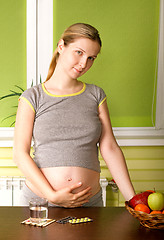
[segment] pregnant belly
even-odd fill
[[[76,167],[51,167],[49,168],[42,168],[40,169],[49,182],[53,189],[57,191],[63,188],[68,187],[76,183],[81,182],[82,182],[82,186],[81,186],[75,190],[74,189],[74,193],[80,192],[82,190],[90,186],[91,188],[92,196],[96,194],[100,189],[99,179],[101,175],[97,172],[86,168]],[[37,195],[41,196],[41,194],[29,183],[27,183],[31,190],[35,192]]]

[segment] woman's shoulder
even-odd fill
[[[94,95],[97,100],[99,104],[105,99],[106,99],[106,95],[104,91],[101,87],[94,84],[92,84],[86,83],[86,90],[87,88],[89,92],[93,95]]]
[[[95,84],[88,83],[84,83],[86,84],[86,88],[96,94],[98,94],[102,92],[104,92],[103,88]]]
[[[25,90],[22,94],[22,96],[29,96],[27,97],[34,96],[38,96],[36,95],[40,94],[41,90],[41,84],[39,84],[34,86],[33,86]]]
[[[39,101],[41,94],[41,88],[42,88],[41,84],[38,84],[38,85],[31,87],[25,90],[19,98],[19,100],[22,99],[24,99],[31,107],[34,111],[35,113],[39,105]]]
[[[95,84],[89,83],[85,83],[87,88],[89,88],[91,90],[101,90],[103,88]]]

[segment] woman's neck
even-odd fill
[[[49,92],[53,94],[60,95],[66,94],[70,94],[75,93],[79,91],[83,88],[83,84],[82,82],[77,80],[78,79],[70,79],[67,77],[62,76],[58,76],[57,72],[54,72],[54,73],[51,78],[47,81],[45,83],[45,87],[47,90]]]
[[[79,81],[76,79],[74,79],[70,78],[70,77],[64,70],[61,65],[62,64],[57,64],[54,72],[51,78],[50,77],[51,84],[52,84],[57,88],[61,90],[65,90],[77,87],[79,85]]]

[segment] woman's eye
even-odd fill
[[[92,61],[94,61],[95,58],[94,57],[90,57],[88,58]]]
[[[82,51],[77,51],[79,50],[76,51],[78,55],[82,55]]]

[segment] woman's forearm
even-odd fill
[[[119,188],[125,199],[126,200],[128,200],[132,198],[135,194],[135,192],[132,184],[130,178],[125,160],[122,152],[120,148],[118,146],[111,150],[107,149],[104,150],[103,148],[101,151],[102,156],[107,165],[108,169],[109,169],[111,174]]]
[[[23,153],[19,152],[19,154],[15,154],[14,159],[14,161],[18,167],[22,172],[29,182],[42,194],[45,198],[50,199],[52,194],[54,194],[54,191],[50,184],[35,163],[28,153]]]
[[[126,164],[123,154],[115,139],[112,128],[108,109],[107,102],[105,101],[99,108],[99,116],[102,126],[102,132],[99,145],[100,147],[100,151],[103,158],[106,163],[108,168],[117,184],[125,199],[128,200],[135,195],[135,192],[129,176],[128,170]]]

